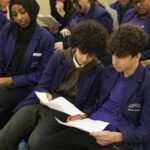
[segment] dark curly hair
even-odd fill
[[[108,34],[104,27],[98,22],[93,20],[86,20],[81,22],[72,29],[70,39],[71,47],[74,48],[79,48],[80,51],[84,54],[95,54],[100,55],[106,52],[107,44],[107,40]]]
[[[114,54],[118,57],[124,57],[130,55],[134,56],[138,53],[140,52],[142,53],[148,44],[149,39],[147,33],[143,32],[145,31],[139,27],[133,25],[125,24],[123,25],[121,25],[119,29],[117,31],[113,32],[108,41],[108,51],[110,54]]]

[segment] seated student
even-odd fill
[[[4,26],[8,21],[4,14],[0,12],[0,32]]]
[[[100,73],[103,68],[100,62],[97,60],[96,55],[98,53],[102,53],[106,48],[107,33],[103,27],[98,23],[94,21],[80,22],[72,31],[71,40],[72,48],[62,52],[58,52],[53,55],[48,64],[43,74],[40,82],[36,90],[46,92],[49,99],[50,100],[56,97],[61,96],[65,97],[77,107],[84,112],[89,114],[95,111],[96,98],[98,94],[99,78]],[[53,134],[60,130],[65,129],[61,126],[60,128],[56,123],[55,118],[56,115],[60,117],[65,119],[68,115],[64,113],[57,111],[51,109],[47,107],[40,104],[36,104],[32,105],[26,106],[15,113],[13,117],[9,120],[8,124],[0,131],[0,149],[6,150],[15,150],[18,142],[20,139],[28,134],[30,135],[29,140],[31,143],[36,145],[38,142],[44,140],[48,136]],[[33,100],[38,102],[37,97],[33,96],[29,100],[29,101]]]
[[[150,103],[149,99],[150,87],[150,75],[149,71],[141,65],[139,61],[141,56],[141,54],[148,42],[148,38],[146,34],[140,28],[130,25],[123,25],[115,32],[111,36],[108,48],[112,55],[112,59],[113,67],[109,67],[102,71],[102,75],[100,85],[99,100],[99,104],[97,105],[99,109],[90,116],[91,119],[105,121],[110,123],[104,131],[88,133],[74,128],[68,128],[53,135],[44,138],[45,142],[42,141],[30,148],[33,150],[42,150],[40,149],[49,150],[150,150],[150,143],[149,145],[150,138],[150,118],[149,120],[150,112]],[[69,116],[67,120],[70,121],[86,118],[86,115],[78,115],[74,116]]]
[[[53,37],[36,23],[36,17],[39,11],[39,7],[35,0],[11,0],[10,4],[11,22],[6,24],[1,32],[0,37],[0,126],[2,126],[3,120],[6,116],[5,114],[9,112],[23,99],[30,93],[37,84],[40,78],[44,68],[49,58],[53,53],[53,46],[54,41]]]
[[[72,11],[72,2],[67,0],[49,0],[50,5],[51,15],[62,25],[61,28],[62,28],[67,25],[68,21]]]
[[[133,8],[131,0],[117,0],[117,1],[110,5],[110,7],[116,10],[118,15],[118,21],[120,25],[125,14],[129,9]]]
[[[73,6],[75,10],[73,14],[72,14],[66,27],[60,31],[60,33],[62,36],[62,38],[58,38],[55,44],[55,47],[54,47],[56,51],[64,50],[64,49],[69,47],[68,42],[68,38],[66,37],[70,36],[71,32],[70,29],[71,29],[75,26],[80,22],[84,20],[88,20],[91,19],[96,20],[102,24],[108,31],[109,32],[111,32],[112,28],[112,20],[109,14],[101,7],[92,0],[71,0]]]
[[[148,0],[132,0],[132,1],[134,8],[128,11],[123,19],[122,24],[126,23],[131,24],[138,26],[139,26],[144,29],[145,32],[148,33],[148,34],[150,38],[150,1]],[[141,58],[143,65],[148,66],[150,66],[150,41],[148,45],[148,46],[144,51]]]

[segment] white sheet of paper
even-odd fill
[[[77,108],[71,103],[63,97],[59,97],[54,99],[50,101],[49,102],[46,96],[46,93],[42,92],[39,92],[35,91],[35,93],[37,96],[44,104],[53,109],[66,113],[70,115],[85,114]]]
[[[42,92],[35,91],[35,93],[40,100],[45,104],[49,102],[46,96],[46,93]]]
[[[104,130],[109,124],[108,122],[105,122],[97,120],[93,120],[88,118],[80,120],[73,121],[67,122],[63,122],[59,119],[55,117],[56,121],[60,124],[67,126],[74,127],[87,132],[96,132]]]

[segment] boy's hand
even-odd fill
[[[52,100],[52,95],[50,93],[46,93],[46,96],[49,102],[50,101]],[[45,105],[41,100],[40,99],[40,104]]]
[[[67,122],[72,121],[79,120],[87,118],[86,114],[81,114],[83,115],[79,114],[78,115],[70,116],[67,118]]]
[[[61,33],[63,37],[66,37],[71,35],[71,33],[69,29],[65,28],[61,30],[60,33],[60,35]]]
[[[9,86],[9,85],[13,84],[13,81],[11,77],[1,77],[0,80],[0,88]]]
[[[54,46],[54,49],[57,51],[63,51],[64,50],[63,43],[64,42],[56,42]]]
[[[144,67],[145,66],[150,66],[150,59],[142,61],[141,62]]]
[[[118,142],[122,142],[123,141],[123,137],[122,133],[118,132],[103,131],[99,131],[101,132],[94,132],[89,134],[95,138],[97,143],[103,146],[109,145],[110,144]]]

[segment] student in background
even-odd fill
[[[61,28],[62,28],[67,25],[68,21],[72,11],[72,4],[70,0],[69,1],[67,0],[49,0],[50,5],[51,15],[62,25]]]
[[[73,6],[75,10],[71,17],[70,18],[68,23],[66,27],[64,27],[60,32],[61,36],[62,37],[58,39],[55,44],[55,47],[54,47],[56,51],[60,51],[65,49],[69,47],[68,42],[68,38],[71,34],[71,29],[75,26],[80,22],[84,20],[88,20],[90,19],[95,20],[99,22],[105,27],[107,31],[111,32],[112,28],[112,21],[110,15],[101,7],[92,0],[71,0]]]
[[[53,46],[54,40],[52,36],[44,29],[39,26],[36,22],[36,18],[39,11],[39,6],[35,0],[11,0],[10,4],[10,8],[11,22],[6,24],[0,34],[0,128],[3,124],[7,114],[14,109],[16,105],[28,95],[34,88],[37,84],[39,80],[47,62],[53,53]]]
[[[147,34],[148,32],[149,38],[150,36],[150,1],[148,0],[132,0],[133,6],[134,8],[128,11],[126,14],[123,19],[122,24],[127,23],[127,24],[131,24],[141,27]],[[142,55],[142,58],[141,59],[144,66],[150,66],[150,42],[149,42],[148,46],[144,51]]]
[[[100,63],[96,57],[96,53],[102,53],[106,50],[107,33],[105,29],[98,23],[94,21],[85,21],[80,23],[72,30],[72,34],[70,38],[72,44],[72,48],[65,51],[60,52],[56,52],[52,57],[47,65],[37,88],[35,89],[38,91],[46,92],[49,100],[51,100],[57,97],[62,96],[66,98],[78,108],[85,113],[90,114],[95,110],[96,103],[96,99],[98,95],[99,78],[100,74],[103,69],[103,65]],[[43,141],[46,137],[51,135],[65,128],[58,125],[55,119],[56,116],[62,119],[66,120],[67,114],[54,110],[40,104],[38,99],[33,92],[26,101],[26,105],[28,101],[31,105],[31,101],[36,104],[24,107],[15,113],[14,115],[8,123],[0,132],[0,149],[6,150],[16,150],[17,143],[21,138],[25,136],[30,135],[28,140],[30,149],[33,149],[38,143]]]
[[[148,70],[142,66],[140,62],[140,58],[145,47],[148,43],[148,38],[145,32],[138,27],[130,25],[123,25],[115,32],[111,36],[109,43],[108,49],[112,55],[112,61],[113,67],[109,67],[104,69],[102,73],[99,92],[99,100],[97,100],[97,111],[91,114],[90,118],[96,120],[100,120],[105,121],[110,123],[104,131],[89,133],[73,128],[68,128],[62,131],[48,137],[49,138],[44,138],[45,142],[41,142],[37,143],[35,147],[32,148],[32,150],[42,150],[40,149],[49,150],[114,150],[150,150],[150,143],[149,145],[150,138],[150,121],[149,117],[150,113],[150,103],[149,99],[150,87],[150,74]],[[75,116],[70,116],[67,121],[74,121],[74,120],[86,118],[86,115],[77,115]]]
[[[8,21],[6,17],[3,13],[0,12],[0,32],[4,26]]]
[[[120,25],[125,14],[128,10],[133,8],[131,0],[117,0],[117,1],[110,5],[110,7],[116,10],[118,15],[118,22]]]

